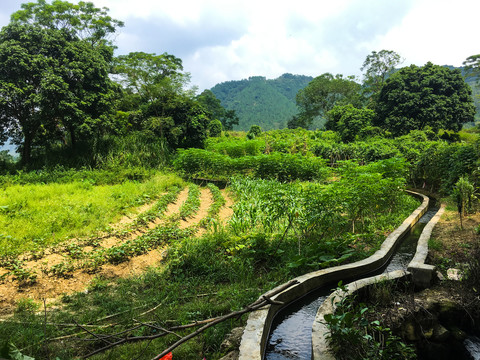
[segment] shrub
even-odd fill
[[[221,123],[220,120],[216,119],[210,122],[208,126],[209,134],[212,137],[217,137],[221,136],[223,128]]]
[[[381,326],[380,321],[368,321],[365,314],[370,311],[364,304],[356,304],[355,297],[343,295],[339,302],[336,303],[336,309],[334,314],[326,314],[324,318],[326,325],[330,331],[328,339],[337,359],[343,360],[352,359],[389,360],[402,360],[415,359],[416,356],[414,348],[403,343],[399,337],[393,335],[391,329]],[[340,284],[338,291],[345,294],[346,288]]]

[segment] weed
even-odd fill
[[[433,250],[437,251],[441,251],[443,247],[443,246],[442,242],[437,239],[433,237],[431,237],[428,242],[428,247]]]
[[[18,281],[20,285],[31,285],[37,281],[37,275],[34,270],[29,269],[25,268],[23,262],[14,258],[4,265],[10,272],[9,273],[13,278],[13,279]]]
[[[52,266],[50,268],[48,271],[49,274],[60,277],[66,278],[70,278],[73,276],[73,272],[77,269],[75,265],[71,260],[67,260]]]
[[[40,304],[37,303],[33,300],[29,298],[21,298],[16,302],[16,306],[15,313],[33,313],[37,312],[40,308]]]
[[[398,337],[393,335],[391,329],[381,326],[380,321],[373,321],[369,322],[366,317],[366,313],[370,311],[364,304],[355,302],[355,297],[343,295],[340,300],[336,303],[336,309],[334,314],[326,314],[324,318],[326,324],[330,332],[328,338],[330,345],[334,352],[337,359],[353,359],[386,360],[415,359],[416,355],[413,347],[408,346],[404,343]],[[341,293],[345,294],[346,288],[340,283],[337,291]]]

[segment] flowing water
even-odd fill
[[[480,360],[480,338],[479,338],[475,336],[469,336],[468,338],[464,340],[464,344],[465,348],[469,354],[471,360]]]
[[[336,287],[336,282],[313,291],[302,298],[288,305],[275,316],[270,332],[264,358],[267,360],[302,360],[311,359],[312,355],[311,343],[312,329],[313,322],[319,307],[331,293],[332,289]],[[401,269],[406,269],[416,250],[417,241],[423,229],[437,211],[439,207],[431,206],[425,214],[402,241],[395,253],[390,260],[388,265],[374,274],[369,274],[369,276]]]

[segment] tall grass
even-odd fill
[[[173,151],[167,145],[166,140],[147,132],[142,132],[132,131],[131,133],[120,135],[101,135],[86,139],[79,140],[74,147],[60,143],[51,144],[48,148],[41,147],[33,149],[31,161],[27,164],[19,164],[26,165],[28,169],[53,168],[60,165],[69,168],[93,167],[98,168],[135,167],[157,168],[166,166],[170,161]]]

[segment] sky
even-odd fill
[[[286,73],[315,76],[328,72],[334,74],[355,75],[362,79],[361,67],[365,59],[372,51],[393,50],[404,59],[402,66],[413,64],[420,66],[429,61],[439,65],[460,66],[468,56],[480,54],[480,43],[477,38],[480,1],[474,0],[240,0],[89,0],[99,7],[107,7],[111,16],[126,23],[116,34],[117,55],[138,51],[160,54],[166,52],[182,59],[185,72],[191,73],[191,85],[198,86],[199,92],[223,81],[246,79],[251,76],[264,76],[270,79]],[[8,24],[10,15],[28,0],[0,0],[0,27]]]

